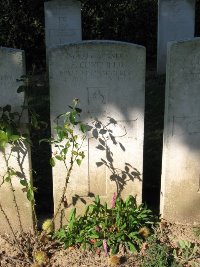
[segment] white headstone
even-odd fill
[[[200,221],[200,135],[200,46],[200,38],[196,38],[190,41],[176,42],[169,44],[167,63],[166,101],[165,108],[164,146],[163,153],[162,179],[161,200],[161,212],[164,218],[174,222],[185,223],[194,223]]]
[[[189,39],[194,37],[195,23],[195,0],[159,0],[158,9],[158,28],[157,51],[157,72],[160,74],[164,74],[166,70],[166,61],[167,47],[167,43],[171,41],[176,41]]]
[[[130,194],[137,195],[137,201],[141,203],[142,188],[143,150],[144,120],[144,97],[145,75],[145,49],[144,47],[122,42],[102,41],[91,41],[67,45],[53,49],[49,53],[51,117],[52,129],[54,124],[53,121],[58,114],[65,112],[69,103],[75,98],[80,99],[84,120],[88,122],[95,118],[100,122],[96,124],[96,129],[89,134],[84,146],[86,156],[81,166],[76,168],[70,178],[67,193],[68,204],[71,203],[72,197],[76,194],[89,201],[88,193],[99,194],[103,200],[110,201],[114,192],[121,191],[123,197]],[[55,209],[61,194],[61,189],[63,185],[65,176],[64,168],[61,164],[57,164],[53,170],[54,197]],[[111,136],[103,130],[103,126],[110,130]],[[111,154],[107,153],[105,148],[106,144],[110,150]],[[77,207],[80,208],[81,204],[78,200]],[[101,164],[103,159],[105,164]],[[100,145],[100,149],[96,148]]]
[[[21,50],[5,48],[0,47],[0,106],[2,107],[8,104],[11,105],[12,109],[11,111],[21,111],[21,107],[24,101],[24,97],[23,93],[18,94],[17,89],[20,84],[16,80],[25,74],[25,67],[24,52]],[[15,231],[20,231],[16,209],[13,200],[13,195],[8,182],[2,183],[4,175],[6,171],[6,164],[3,155],[2,151],[0,149],[0,184],[2,184],[0,187],[0,202],[8,217]],[[27,231],[33,228],[33,224],[32,211],[30,203],[26,197],[26,193],[22,191],[22,187],[19,182],[19,177],[12,177],[12,181],[14,188],[17,201],[19,207],[19,211],[22,222],[23,229]],[[31,177],[30,171],[31,169],[30,158],[30,152],[28,147],[24,146],[23,151],[16,148],[9,160],[9,167],[13,168],[16,171],[20,172],[23,177],[30,181]],[[0,213],[0,233],[10,232],[10,229],[1,210]],[[10,151],[10,147],[8,146],[5,151],[7,158]],[[27,117],[26,114],[23,118],[23,123],[27,123]]]
[[[54,47],[58,45],[66,44],[71,42],[82,41],[81,14],[81,3],[76,0],[58,0],[56,1],[50,1],[44,3],[45,7],[45,31],[46,47],[49,48]]]

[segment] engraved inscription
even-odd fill
[[[87,90],[88,100],[89,112],[94,114],[95,113],[99,113],[101,110],[101,113],[106,113],[106,109],[107,99],[108,88],[104,87],[88,87]]]
[[[11,81],[16,81],[15,77],[9,74],[10,73],[6,73],[4,74],[0,74],[0,79],[1,83]]]
[[[93,79],[99,79],[104,78],[111,81],[114,80],[123,81],[127,79],[131,79],[132,73],[131,69],[127,65],[125,59],[127,55],[124,53],[106,52],[101,51],[98,53],[88,52],[80,53],[80,51],[75,49],[75,51],[71,52],[65,51],[66,62],[65,66],[61,70],[56,73],[54,73],[55,77],[62,77],[62,81],[67,81],[70,79],[80,81],[84,80],[85,81]]]

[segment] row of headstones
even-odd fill
[[[51,107],[51,115],[52,129],[55,116],[64,112],[66,107],[73,98],[77,97],[81,99],[81,105],[84,112],[82,117],[87,121],[96,118],[100,124],[95,124],[97,129],[88,138],[84,145],[86,157],[81,166],[73,171],[67,194],[68,203],[71,203],[73,197],[78,196],[90,203],[89,193],[99,194],[103,200],[108,201],[112,196],[113,192],[122,190],[122,197],[129,194],[137,195],[137,200],[141,203],[143,156],[143,137],[145,62],[145,51],[143,47],[121,42],[97,42],[84,42],[62,46],[51,50],[48,46]],[[200,179],[199,164],[200,112],[198,107],[199,97],[198,93],[200,69],[199,58],[199,38],[191,41],[171,44],[169,48],[167,71],[165,121],[161,199],[161,213],[166,219],[183,223],[194,223],[200,220],[200,216],[198,209],[200,201],[199,188]],[[16,108],[23,104],[23,97],[15,93],[17,87],[16,80],[25,72],[23,51],[1,48],[0,53],[1,64],[0,69],[1,88],[0,93],[0,107],[9,103]],[[16,191],[23,223],[26,229],[32,225],[31,208],[16,178],[15,183]],[[65,171],[61,165],[57,164],[53,171],[54,187],[54,203],[56,208],[59,198],[64,179]],[[5,206],[8,217],[15,221],[17,217],[13,208],[12,194],[4,184],[0,189],[0,202]],[[31,180],[30,169],[31,163],[29,150],[25,150],[25,158],[19,153],[14,156],[11,163],[17,169],[16,157],[23,159],[23,167],[26,177]],[[64,7],[57,7],[57,13],[47,13],[53,20],[59,13],[59,18],[54,21],[60,25],[68,19],[63,15]],[[97,149],[103,140],[112,152],[108,155],[105,150]],[[1,231],[7,231],[4,216],[0,211]],[[1,176],[6,171],[1,154]],[[111,137],[102,134],[105,127],[111,132]],[[77,206],[80,211],[83,207],[82,202],[78,201]],[[52,1],[47,4],[54,5]],[[45,38],[48,38],[48,30]]]
[[[83,147],[86,157],[80,167],[77,165],[72,174],[66,196],[68,204],[72,203],[73,198],[79,196],[76,206],[81,211],[84,207],[83,200],[91,202],[90,194],[100,195],[102,200],[109,201],[115,191],[121,191],[123,198],[129,194],[137,196],[137,201],[141,203],[142,189],[144,117],[145,75],[145,48],[129,43],[101,41],[94,41],[66,45],[51,49],[49,53],[50,98],[51,106],[51,124],[53,129],[55,116],[66,111],[66,107],[73,98],[80,98],[83,111],[83,121],[88,122],[93,121],[93,131],[89,133]],[[200,113],[199,105],[200,99],[199,89],[200,85],[200,38],[188,41],[171,43],[168,49],[165,118],[161,200],[161,213],[163,217],[169,220],[181,223],[192,223],[199,222],[200,218],[199,206],[200,200]],[[18,86],[16,81],[24,72],[24,66],[23,51],[1,47],[0,52],[0,107],[10,103],[16,111],[23,104],[23,97],[15,93]],[[23,224],[26,230],[32,223],[31,208],[16,177],[13,182]],[[22,151],[15,151],[9,162],[12,167],[23,172],[27,179],[31,179],[31,165],[30,152],[27,148]],[[5,209],[7,215],[17,228],[17,215],[15,211],[11,190],[6,182],[0,188],[0,203]],[[54,203],[56,208],[61,194],[65,176],[65,170],[62,164],[57,163],[53,170]],[[0,214],[0,231],[8,231],[3,213],[1,209]],[[5,165],[2,154],[0,152],[0,168],[1,180],[5,170]],[[22,166],[18,166],[20,161]]]
[[[166,65],[167,43],[170,41],[175,41],[189,39],[194,37],[195,23],[195,0],[158,0],[158,27],[157,50],[157,72],[160,74],[164,74],[166,70]],[[79,1],[75,0],[58,0],[56,1],[45,2],[45,19],[46,47],[48,48],[68,43],[69,42],[82,41],[81,14],[81,5]]]

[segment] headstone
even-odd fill
[[[24,101],[24,97],[23,93],[17,94],[17,88],[19,87],[20,83],[15,80],[18,79],[25,74],[25,65],[24,52],[21,50],[0,47],[0,106],[2,107],[7,105],[7,104],[11,105],[12,109],[11,111],[20,112]],[[3,177],[6,171],[6,164],[4,159],[2,150],[0,150],[0,202],[15,231],[19,231],[20,230],[18,222],[18,218],[15,205],[13,201],[13,195],[12,191],[8,182],[4,182],[2,185]],[[26,193],[22,191],[22,187],[19,182],[19,177],[13,176],[12,181],[15,192],[16,199],[19,207],[19,211],[24,231],[27,231],[33,228],[33,224],[32,211],[30,203],[26,197]],[[31,180],[30,167],[30,153],[29,148],[24,145],[23,149],[18,150],[17,146],[12,153],[8,163],[11,168],[18,172],[29,181]],[[10,230],[1,209],[0,212],[0,233],[10,233]],[[10,152],[10,148],[8,145],[5,150],[6,155],[7,159]],[[28,116],[24,115],[22,121],[24,125],[27,121],[27,117]]]
[[[56,1],[50,1],[44,3],[45,9],[45,33],[46,45],[47,49],[53,47],[71,42],[82,41],[81,14],[81,3],[76,0],[58,0]]]
[[[200,218],[200,213],[199,209],[200,205],[200,107],[200,90],[200,38],[196,38],[190,41],[172,42],[169,46],[168,50],[167,67],[166,98],[165,111],[164,144],[163,155],[162,178],[161,201],[161,212],[164,218],[174,222],[185,223],[192,223],[199,222]]]
[[[158,7],[158,28],[157,51],[157,70],[158,74],[164,74],[166,70],[166,61],[167,47],[167,43],[171,41],[177,41],[181,40],[190,39],[194,37],[195,23],[195,0],[159,0]]]
[[[80,167],[76,168],[71,175],[66,196],[68,204],[72,204],[72,199],[76,194],[87,201],[91,201],[89,194],[99,195],[103,201],[110,201],[114,192],[121,192],[122,197],[129,195],[137,195],[137,201],[141,203],[142,188],[144,113],[145,58],[145,47],[127,43],[110,41],[88,41],[77,44],[71,44],[56,48],[51,50],[49,56],[50,97],[51,105],[51,121],[53,130],[54,120],[57,115],[65,112],[69,103],[75,98],[80,99],[83,112],[83,118],[85,122],[90,122],[95,119],[92,131],[88,133],[88,138],[84,145],[84,149],[86,157]],[[60,197],[65,175],[64,167],[57,163],[53,170],[54,200],[56,210]],[[84,206],[79,199],[76,206],[80,211]]]

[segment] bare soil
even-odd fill
[[[56,267],[96,267],[94,266],[103,267],[113,266],[130,267],[139,267],[141,263],[142,256],[145,256],[145,246],[140,252],[135,254],[131,253],[125,253],[122,249],[115,258],[105,256],[103,251],[84,251],[73,247],[65,250],[62,246],[50,246],[46,249],[49,259],[48,263],[45,265],[28,264],[22,257],[16,245],[12,244],[10,237],[6,236],[0,236],[0,267],[28,267],[32,266],[37,267],[43,266]],[[198,245],[198,255],[200,255],[200,240],[199,237],[195,236],[193,227],[185,225],[170,224],[165,222],[160,225],[158,232],[158,236],[161,242],[175,249],[178,241],[183,240],[187,240]],[[200,256],[196,260],[196,266],[200,266]],[[183,265],[188,267],[191,265]],[[148,242],[144,242],[144,244]]]

